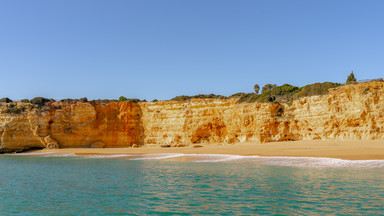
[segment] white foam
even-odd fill
[[[216,154],[190,154],[185,156],[190,156],[195,157],[200,159],[193,161],[196,162],[227,162],[237,160],[239,160],[245,157],[246,156],[236,155]]]
[[[384,168],[384,160],[350,160],[331,158],[326,158],[304,157],[262,157],[261,163],[271,165],[287,166],[306,167],[328,167],[349,168]]]
[[[20,156],[35,156],[52,157],[72,157],[76,156],[75,153],[63,153],[47,152],[33,152],[29,153],[19,153],[7,154],[5,155]]]
[[[8,155],[21,155],[19,156],[28,155],[47,155],[55,153],[53,152],[33,152],[29,153],[19,153],[5,154]]]
[[[77,155],[73,153],[65,153],[43,152],[36,152],[34,153],[29,153],[7,154],[8,155],[33,156],[56,157],[72,157],[95,158],[126,158],[130,160],[163,160],[181,157],[188,157],[189,161],[203,163],[219,163],[223,162],[240,163],[253,163],[266,165],[283,166],[306,167],[352,168],[384,168],[384,160],[349,160],[333,158],[305,157],[292,157],[270,156],[245,156],[237,155],[215,154],[190,154],[170,153],[148,154],[132,155],[124,154],[102,155]]]
[[[202,154],[203,160],[197,160],[193,162],[226,162],[249,163],[255,163],[267,165],[285,166],[304,167],[333,167],[346,168],[350,167],[359,168],[384,168],[384,160],[349,160],[333,158],[304,157],[287,157],[265,156],[251,156],[229,155],[210,155],[206,156]]]
[[[109,155],[91,155],[81,156],[79,157],[90,158],[127,158],[130,160],[164,160],[174,158],[188,157],[192,162],[205,163],[220,163],[224,162],[239,163],[254,163],[266,165],[299,167],[340,168],[384,168],[384,160],[349,160],[333,158],[305,157],[292,157],[270,156],[243,156],[239,155],[217,154],[192,154],[170,153],[159,153],[157,154],[151,154],[129,155],[125,154]],[[64,154],[54,153],[45,156],[55,156],[59,157],[72,156],[79,156],[71,153]]]
[[[74,153],[51,153],[53,154],[48,154],[42,156],[49,157],[73,157],[78,156]]]
[[[138,157],[136,158],[130,159],[133,160],[158,160],[174,158],[186,156],[186,154],[170,153],[163,153],[159,154],[146,154],[138,155]]]
[[[82,156],[80,155],[81,157],[88,158],[115,158],[130,157],[135,155],[119,154],[112,154],[110,155],[88,155]],[[77,156],[79,156],[78,154]]]

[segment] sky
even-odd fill
[[[281,85],[287,83],[298,86],[319,82],[344,82],[353,69],[357,80],[384,77],[384,1],[378,0],[309,0],[121,0],[0,0],[0,97],[8,97],[15,100],[40,96],[57,99],[86,97],[90,99],[116,99],[122,96],[129,98],[168,100],[178,95],[217,94],[228,96],[238,92],[252,92],[254,84],[262,85],[269,83]]]

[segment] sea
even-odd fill
[[[0,215],[172,215],[378,215],[384,215],[384,160],[346,160],[326,158],[292,157],[269,157],[226,155],[168,154],[123,155],[103,155],[77,156],[73,154],[57,154],[48,152],[43,154],[26,153],[20,154],[0,155]]]

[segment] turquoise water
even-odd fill
[[[207,155],[203,157],[180,155],[173,156],[153,155],[115,158],[81,157],[23,156],[1,155],[0,160],[0,215],[7,215],[327,215],[384,215],[384,170],[378,161],[370,161],[374,168],[360,168],[360,163],[349,161],[353,166],[339,168],[337,164],[344,164],[340,162],[331,162],[335,167],[324,167],[317,161],[306,162],[307,166],[303,166],[299,159],[279,158],[256,160],[233,158],[229,161],[225,161],[222,156]],[[177,157],[184,159],[189,158],[188,162],[168,160]],[[280,161],[284,161],[278,165],[269,165],[268,161]]]

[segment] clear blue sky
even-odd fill
[[[214,94],[230,95],[239,92],[252,92],[255,82],[261,86],[267,83],[283,84],[288,83],[299,86],[323,81],[343,82],[353,69],[357,79],[384,77],[384,1],[322,0],[231,0],[103,0],[0,0],[0,97],[9,97],[14,100],[39,96],[58,99],[87,97],[91,99],[104,98],[112,99],[121,96],[144,99],[169,99],[177,95]]]

